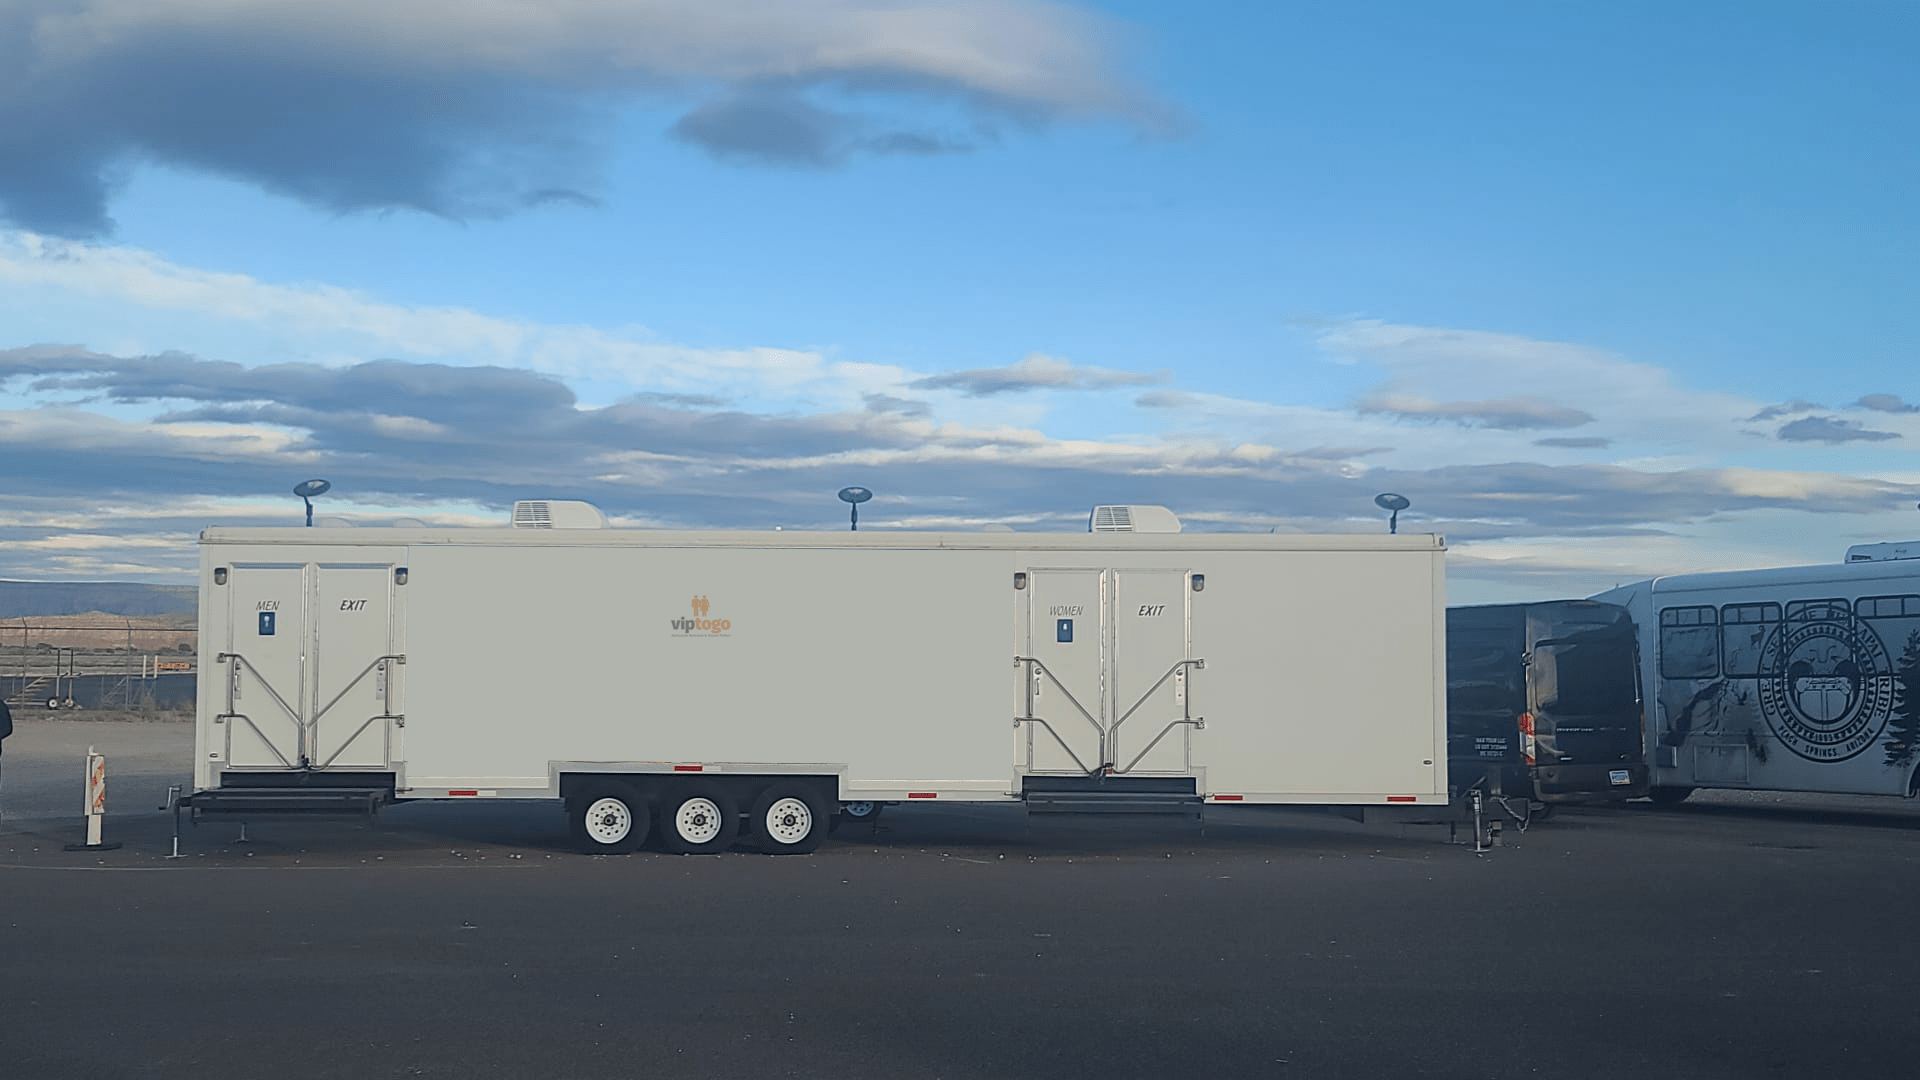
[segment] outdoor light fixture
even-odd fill
[[[857,509],[859,504],[872,498],[872,492],[868,489],[856,486],[842,488],[838,493],[838,498],[850,505],[851,521],[850,527],[851,531],[857,531],[858,514]]]
[[[331,486],[330,481],[323,479],[312,479],[297,484],[293,489],[293,493],[302,498],[306,508],[306,527],[313,527],[313,510],[311,498],[324,493],[329,490]]]
[[[1410,506],[1410,500],[1404,496],[1396,493],[1382,493],[1375,496],[1374,501],[1376,505],[1391,512],[1390,521],[1390,534],[1397,534],[1397,516],[1400,511],[1406,509]]]

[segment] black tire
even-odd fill
[[[609,780],[584,783],[570,793],[566,801],[573,840],[580,851],[596,854],[623,854],[637,850],[646,839],[649,825],[648,809],[635,790],[628,784]]]
[[[55,710],[61,708],[61,699],[54,697],[47,700],[46,707],[50,710]]]
[[[1691,787],[1670,787],[1654,786],[1649,791],[1649,797],[1655,805],[1668,806],[1677,805],[1686,799],[1695,789]]]
[[[655,837],[660,850],[675,854],[706,854],[724,851],[732,845],[738,835],[740,819],[736,802],[721,785],[705,781],[691,781],[672,786],[658,803]]]
[[[793,781],[772,783],[756,800],[749,820],[755,849],[771,854],[804,854],[817,850],[831,827],[829,803],[815,785]]]

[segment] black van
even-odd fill
[[[1586,799],[1622,799],[1646,796],[1649,788],[1635,628],[1625,608],[1588,599],[1453,607],[1446,614],[1449,787],[1457,793],[1479,786],[1490,795],[1528,798],[1547,803]]]

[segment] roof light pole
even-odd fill
[[[300,483],[293,488],[293,493],[301,497],[305,503],[306,521],[306,527],[313,527],[313,510],[311,498],[324,493],[329,490],[331,486],[330,481],[323,479],[312,479]]]
[[[1410,500],[1404,496],[1396,493],[1382,493],[1375,496],[1374,501],[1377,506],[1390,511],[1390,534],[1397,534],[1397,516],[1400,511],[1406,509],[1410,506]]]
[[[851,522],[849,531],[857,531],[858,513],[858,505],[872,498],[872,493],[869,489],[855,486],[841,489],[838,493],[838,498],[850,505]]]

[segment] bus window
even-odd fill
[[[1719,673],[1719,631],[1715,609],[1709,606],[1668,608],[1660,610],[1660,673],[1663,678],[1688,679],[1715,678]]]
[[[1759,675],[1762,662],[1762,651],[1770,633],[1781,622],[1782,610],[1778,603],[1756,603],[1724,606],[1719,613],[1722,625],[1722,669],[1727,676],[1753,678]]]

